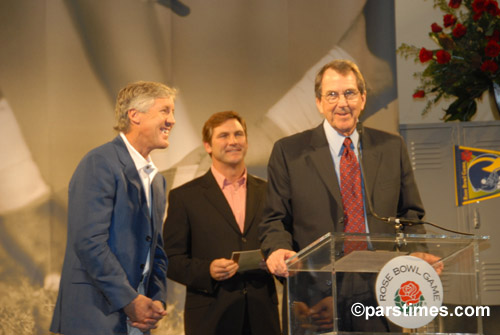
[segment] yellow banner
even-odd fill
[[[455,168],[456,203],[458,207],[467,204],[493,198],[500,196],[500,180],[499,176],[500,170],[500,151],[495,151],[459,146],[455,146],[454,156]]]

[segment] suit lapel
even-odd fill
[[[322,179],[326,187],[338,204],[342,207],[340,188],[333,163],[331,154],[326,136],[323,129],[323,123],[320,126],[314,129],[311,138],[311,151],[309,156],[321,179]]]
[[[152,212],[153,225],[156,231],[156,227],[160,227],[163,222],[164,209],[165,203],[165,192],[163,191],[161,174],[157,173],[151,185],[152,197],[152,205],[151,214]]]
[[[260,204],[262,200],[261,195],[257,190],[257,185],[255,180],[252,176],[248,174],[247,183],[246,205],[245,214],[245,218],[244,235],[247,233],[254,221],[255,215]]]
[[[136,167],[121,136],[117,136],[112,142],[115,146],[120,161],[124,167],[124,173],[125,177],[134,188],[138,197],[137,201],[140,205],[144,215],[149,219],[150,215],[145,195],[145,191],[143,187],[142,182],[139,175]]]
[[[216,181],[210,170],[202,177],[204,189],[204,194],[208,201],[221,215],[225,220],[226,224],[228,224],[239,234],[241,234],[240,230],[235,218],[229,205],[222,191]]]

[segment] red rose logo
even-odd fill
[[[401,285],[399,292],[399,296],[400,296],[402,302],[403,302],[407,305],[416,304],[420,301],[420,297],[422,293],[419,288],[418,284],[412,281],[407,281]]]
[[[464,150],[461,154],[461,158],[463,161],[467,161],[468,162],[473,158],[472,156],[472,152],[468,150]]]

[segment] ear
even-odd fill
[[[361,111],[363,111],[365,107],[366,103],[366,95],[367,97],[366,90],[361,96],[362,105],[361,106]]]
[[[128,116],[131,123],[132,124],[139,125],[141,121],[141,115],[144,114],[140,112],[135,109],[131,109],[129,110],[128,111]]]
[[[321,103],[321,99],[318,99],[316,96],[316,106],[318,110],[321,114],[325,114],[323,112],[322,104]]]
[[[207,153],[210,155],[212,154],[212,148],[210,144],[211,143],[205,142],[203,142],[204,147]]]

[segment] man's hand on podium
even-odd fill
[[[442,261],[441,263],[441,258],[437,256],[428,253],[420,252],[416,252],[409,254],[412,256],[420,258],[425,261],[429,263],[434,269],[437,273],[440,276],[444,268],[444,265]]]
[[[267,259],[266,263],[270,273],[271,273],[277,276],[284,277],[288,277],[289,274],[287,268],[285,261],[296,254],[294,251],[285,249],[278,249],[271,253]]]

